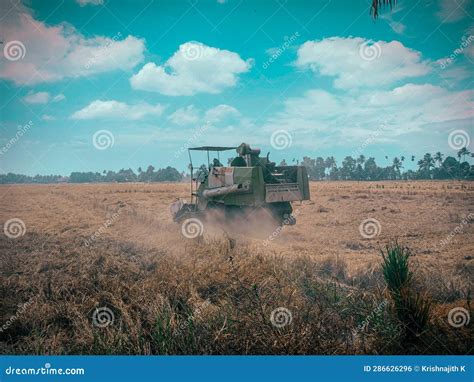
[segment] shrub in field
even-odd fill
[[[411,254],[409,249],[400,245],[397,241],[389,244],[381,251],[383,259],[382,270],[390,295],[394,303],[396,314],[399,320],[404,325],[406,340],[413,340],[425,330],[430,318],[431,301],[429,297],[421,292],[414,290],[412,283],[413,274],[410,270],[409,263],[409,258]]]
[[[386,246],[384,250],[381,251],[383,259],[382,270],[388,288],[392,295],[399,295],[403,289],[407,287],[412,278],[412,273],[409,269],[408,261],[410,256],[410,252],[408,248],[405,248],[399,245],[397,241]]]

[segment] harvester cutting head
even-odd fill
[[[249,213],[257,209],[263,209],[282,224],[296,224],[292,212],[291,201],[310,200],[308,176],[304,166],[277,166],[269,160],[269,154],[264,158],[260,158],[260,149],[251,149],[248,144],[243,143],[237,147],[202,146],[188,149],[190,158],[191,180],[191,203],[175,202],[171,207],[173,219],[178,222],[191,217],[202,217],[210,210],[220,210],[224,212],[226,217],[232,218],[239,215],[244,218]],[[197,170],[193,167],[191,151],[207,151],[208,166],[202,165]],[[238,155],[232,159],[229,166],[222,166],[218,153],[234,149]],[[208,157],[211,152],[217,153],[217,157],[211,162]]]

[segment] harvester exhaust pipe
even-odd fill
[[[204,196],[203,197],[207,198],[224,195],[230,194],[241,193],[245,192],[249,190],[249,184],[245,183],[243,184],[234,184],[229,186],[225,186],[217,188],[204,190],[202,194]]]

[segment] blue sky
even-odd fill
[[[172,165],[183,171],[189,159],[184,149],[190,145],[237,145],[244,141],[271,154],[273,160],[334,155],[340,164],[345,155],[374,156],[379,164],[386,165],[395,156],[420,156],[427,151],[453,154],[459,146],[467,145],[473,151],[473,76],[474,44],[473,3],[467,0],[398,1],[395,10],[383,10],[380,19],[374,22],[368,14],[369,0],[325,1],[279,1],[205,0],[183,1],[79,0],[22,2],[6,0],[2,2],[0,37],[3,43],[0,71],[0,171],[30,174],[68,174],[72,171],[83,171]]]

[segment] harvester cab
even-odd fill
[[[282,224],[295,224],[296,220],[292,214],[291,202],[310,199],[308,178],[306,168],[302,166],[278,166],[269,160],[269,154],[261,159],[259,149],[252,149],[246,142],[236,147],[208,146],[188,148],[190,162],[191,180],[190,190],[191,196],[191,204],[178,201],[172,204],[171,211],[174,221],[179,222],[189,218],[205,218],[206,213],[210,210],[219,210],[224,212],[226,218],[244,217],[256,209],[263,209]],[[202,165],[197,168],[193,167],[192,152],[203,151],[207,152],[207,165]],[[221,151],[236,150],[237,154],[230,162],[229,166],[223,166],[220,157]]]

